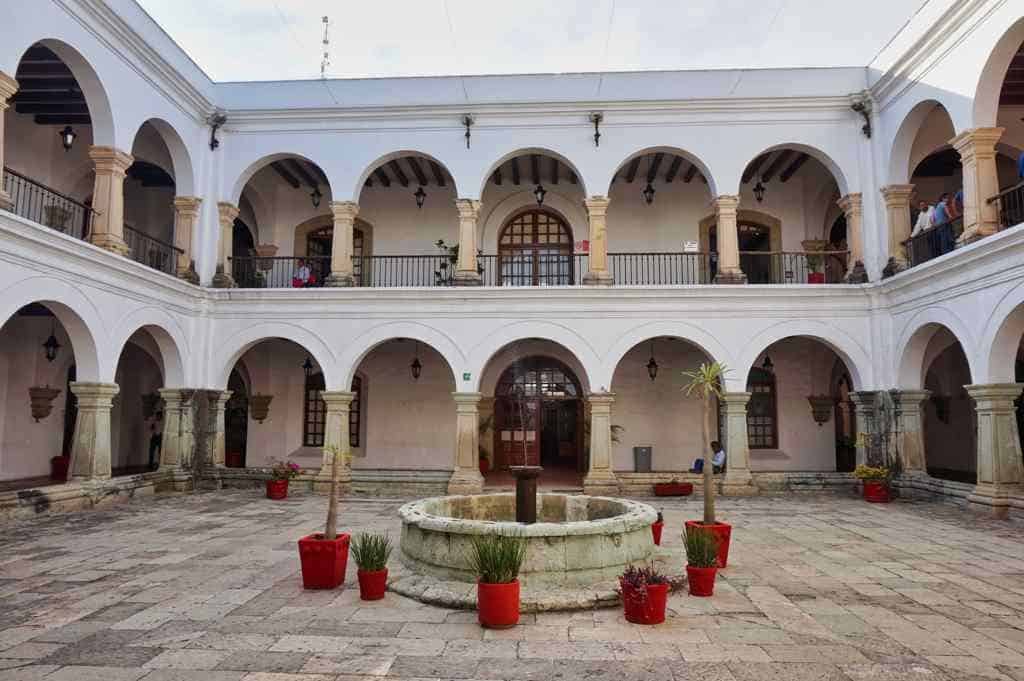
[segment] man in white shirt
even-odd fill
[[[919,211],[916,222],[912,231],[911,238],[930,228],[934,209],[925,201],[919,201]]]
[[[312,272],[304,260],[299,260],[299,265],[293,277],[293,287],[305,287],[309,285]]]
[[[711,444],[713,473],[721,473],[725,466],[726,460],[726,453],[720,442],[714,440]],[[699,458],[694,461],[693,467],[690,470],[691,473],[702,473],[705,462],[703,458]]]

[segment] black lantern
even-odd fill
[[[651,356],[646,366],[650,380],[653,381],[656,379],[659,367],[654,357],[654,342],[652,339],[651,346]]]
[[[770,357],[766,355],[764,360],[762,364],[762,369],[766,372],[770,374],[774,374],[774,365]]]
[[[422,208],[427,194],[426,194],[421,185],[414,194],[415,199],[417,208]]]
[[[538,184],[534,190],[533,193],[536,199],[538,205],[542,205],[547,192],[542,186],[543,185]]]
[[[765,187],[759,179],[755,186],[754,185],[753,191],[755,198],[759,203],[763,201],[764,196],[765,192]]]
[[[77,137],[77,133],[72,129],[70,125],[66,125],[62,130],[58,132],[63,147],[66,152],[72,148],[74,142]]]
[[[302,366],[306,377],[309,378],[313,372],[314,366],[310,358],[308,355]]]
[[[55,329],[51,328],[51,333],[42,345],[44,349],[46,359],[52,363],[56,358],[59,350],[61,346],[57,340],[54,333]]]
[[[422,364],[419,359],[418,354],[418,341],[416,344],[416,351],[414,354],[414,359],[410,365],[411,374],[414,380],[419,380],[422,370]]]
[[[321,202],[322,195],[317,186],[314,188],[310,195],[311,201],[314,208],[318,208]]]
[[[652,204],[656,191],[653,186],[651,182],[648,182],[642,193],[644,200],[648,205]]]

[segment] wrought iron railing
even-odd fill
[[[12,203],[10,211],[19,216],[46,226],[78,239],[87,239],[90,235],[94,212],[91,208],[55,190],[10,169],[5,167],[3,171],[3,189],[10,196]]]
[[[918,265],[953,251],[956,247],[956,242],[962,231],[962,216],[923,231],[904,242],[907,254],[908,262],[911,267]]]
[[[526,252],[506,255],[480,255],[477,259],[481,271],[482,283],[486,286],[520,287],[527,286],[568,286],[581,285],[588,270],[589,257],[585,254]]]
[[[842,283],[846,273],[848,251],[824,251],[764,252],[740,251],[740,264],[749,284],[831,284]]]
[[[988,199],[988,203],[996,203],[998,208],[1000,229],[1004,229],[1024,222],[1024,180],[1014,186],[1003,190],[995,196]]]
[[[365,287],[428,287],[452,285],[456,267],[449,256],[439,254],[435,255],[398,255],[358,256],[354,258],[353,266],[356,273],[356,284]]]
[[[310,256],[306,257],[231,257],[232,277],[240,288],[299,288],[322,287],[331,270],[331,258],[327,256]]]
[[[171,244],[146,234],[127,225],[124,225],[124,239],[129,249],[128,257],[153,269],[173,275],[176,273],[178,255],[183,253],[182,250]]]
[[[649,252],[645,253],[608,253],[608,268],[615,284],[620,285],[695,285],[712,283],[713,277],[710,253],[661,252]]]

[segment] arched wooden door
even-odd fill
[[[578,380],[571,370],[562,363],[550,357],[536,356],[517,361],[507,368],[498,381],[495,396],[495,438],[494,449],[497,467],[505,468],[511,465],[538,465],[576,470],[581,459],[583,439],[582,404],[582,390]]]
[[[498,250],[498,268],[500,285],[509,286],[570,285],[574,283],[573,251],[574,242],[571,230],[566,222],[553,212],[541,209],[533,209],[518,214],[505,225],[499,237]]]

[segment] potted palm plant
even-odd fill
[[[653,538],[655,545],[660,545],[662,533],[664,525],[663,513],[658,510],[657,520],[653,523],[651,527]]]
[[[271,469],[271,479],[266,481],[266,494],[267,498],[277,500],[285,499],[288,494],[289,481],[300,474],[301,470],[299,465],[291,461],[275,461]]]
[[[386,589],[388,573],[387,562],[392,550],[392,545],[388,534],[360,533],[355,538],[351,545],[351,552],[358,568],[357,575],[360,591],[360,599],[365,600],[378,600],[384,597]]]
[[[712,533],[697,528],[687,527],[684,537],[687,560],[686,569],[690,595],[706,597],[713,595],[714,584],[718,566],[718,555],[719,549],[717,537]]]
[[[659,624],[664,622],[668,595],[677,586],[679,581],[661,573],[653,566],[638,568],[630,564],[619,578],[620,588],[625,617],[628,622],[639,624]]]
[[[470,553],[470,563],[478,578],[477,592],[478,620],[483,627],[496,629],[509,628],[518,624],[520,611],[520,587],[518,576],[526,551],[526,544],[522,537],[496,534],[486,534],[474,538]]]
[[[877,467],[860,464],[854,471],[854,476],[862,481],[862,491],[865,501],[876,503],[887,503],[891,501],[890,481],[892,472],[886,467]]]
[[[689,381],[684,388],[685,394],[699,396],[702,403],[702,440],[705,452],[710,451],[712,422],[714,414],[712,398],[722,398],[721,384],[728,367],[718,362],[702,363],[699,368],[693,371],[684,371],[683,376]],[[716,520],[714,497],[714,465],[703,465],[703,495],[704,513],[703,521],[685,521],[688,534],[691,529],[697,529],[714,534],[717,539],[719,563],[718,567],[725,568],[727,564],[732,526]]]
[[[339,468],[339,459],[348,457],[349,453],[334,446],[324,448],[331,456],[331,483],[326,524],[324,533],[315,533],[301,538],[298,543],[304,589],[333,589],[343,583],[346,572],[350,535],[337,533],[337,501]]]

